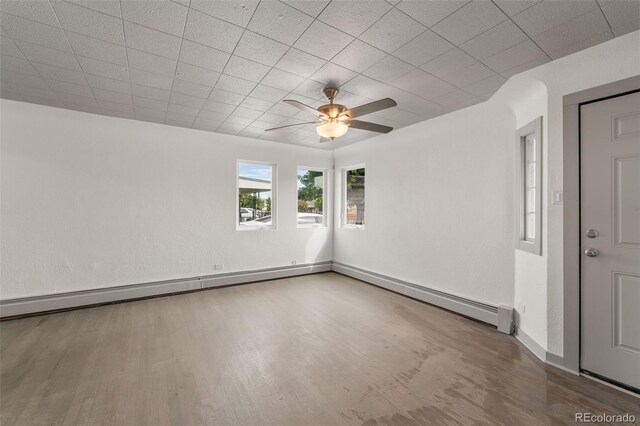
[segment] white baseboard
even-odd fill
[[[444,308],[461,314],[493,325],[497,325],[498,319],[498,307],[490,305],[422,286],[400,280],[344,264],[333,262],[333,271],[340,273],[395,292]]]
[[[332,271],[332,261],[328,261],[310,264],[298,265],[293,265],[286,267],[271,268],[251,271],[211,275],[199,277],[201,283],[203,288],[209,288],[275,279]]]
[[[516,327],[515,337],[530,351],[540,360],[545,363],[562,370],[575,375],[580,375],[579,371],[570,368],[565,365],[565,359],[561,356],[547,351],[531,337],[522,330]]]
[[[38,296],[4,300],[0,301],[0,318],[16,316],[107,303],[196,290],[207,288],[246,283],[323,272],[332,271],[332,261],[324,262],[230,273],[138,284]]]
[[[538,358],[545,363],[547,361],[546,350],[527,334],[519,328],[516,328],[514,335],[516,338],[518,340]]]

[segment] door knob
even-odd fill
[[[597,238],[599,234],[599,232],[595,229],[588,229],[585,234],[588,238]]]
[[[589,257],[596,257],[599,255],[599,251],[597,249],[593,248],[587,248],[584,252],[585,255]]]

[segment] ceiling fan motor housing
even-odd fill
[[[319,113],[333,119],[338,117],[343,112],[347,111],[347,107],[343,105],[339,104],[334,104],[333,103],[329,104],[323,105],[318,108]]]

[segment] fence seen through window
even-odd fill
[[[359,167],[345,170],[344,177],[344,192],[345,196],[344,200],[343,221],[343,225],[349,227],[362,227],[365,223],[365,167]]]

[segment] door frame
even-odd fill
[[[580,171],[581,167],[580,150],[580,109],[581,105],[595,102],[632,93],[640,90],[640,75],[630,78],[563,96],[563,190],[564,194],[563,207],[563,357],[554,357],[553,362],[575,372],[582,372],[580,361],[581,339],[581,251],[581,228]],[[608,380],[601,377],[596,377],[601,380]],[[613,383],[620,387],[619,383]]]

